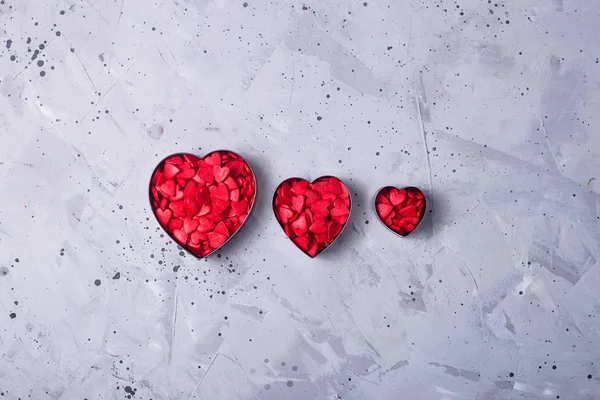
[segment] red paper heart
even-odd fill
[[[255,177],[248,163],[239,155],[231,151],[221,150],[210,153],[202,159],[187,153],[172,154],[158,164],[151,177],[149,191],[151,208],[159,223],[174,241],[196,257],[206,257],[225,244],[243,225],[254,204],[256,193],[256,184]]]
[[[400,189],[388,186],[379,190],[375,198],[375,203],[376,213],[380,221],[389,229],[403,237],[408,235],[413,232],[422,220],[424,216],[426,208],[426,199],[422,191],[415,187],[408,187]]]
[[[277,187],[273,199],[273,210],[278,221],[286,234],[300,250],[309,256],[314,258],[334,242],[341,233],[348,220],[351,208],[351,199],[347,188],[342,181],[335,177],[329,176],[322,176],[311,183],[301,178],[288,178]]]

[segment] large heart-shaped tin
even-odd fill
[[[216,150],[201,158],[188,153],[178,153],[167,156],[156,166],[152,174],[149,187],[149,195],[151,208],[160,225],[174,241],[191,254],[199,258],[208,256],[228,242],[244,224],[253,207],[256,196],[256,178],[250,166],[240,155],[228,150]]]

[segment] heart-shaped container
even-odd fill
[[[419,188],[412,186],[404,187],[399,189],[393,186],[385,186],[377,190],[373,199],[373,208],[378,221],[391,232],[400,237],[405,237],[414,232],[422,222],[425,216],[427,202],[424,193]],[[417,214],[409,217],[413,223],[415,218],[417,219],[415,224],[408,224],[408,229],[412,225],[412,229],[404,230],[400,229],[391,219],[392,224],[389,224],[384,221],[388,218],[382,218],[380,213],[381,209],[377,209],[381,202],[380,196],[385,196],[389,203],[389,199],[385,193],[394,190],[398,192],[407,191],[407,198],[409,193],[415,193],[415,200],[418,196],[422,197],[413,203],[408,203],[404,206],[409,207],[417,204]],[[397,205],[393,205],[390,201],[390,205],[394,208],[393,213],[400,211],[396,208],[405,201],[403,200]],[[419,210],[418,204],[422,201],[422,209]],[[406,219],[403,216],[402,219]]]
[[[258,189],[256,183],[256,177],[249,163],[242,157],[238,154],[230,150],[215,150],[203,156],[202,158],[190,153],[173,153],[163,158],[155,167],[150,178],[149,185],[149,203],[152,213],[161,227],[174,242],[193,256],[199,259],[207,257],[223,247],[240,231],[247,221],[254,207],[258,193]],[[191,156],[201,160],[211,157],[217,153],[221,156],[228,153],[236,157],[230,161],[239,160],[243,162],[242,168],[247,167],[253,182],[253,192],[245,218],[234,231],[230,233],[226,240],[207,254],[203,255],[198,254],[193,248],[177,239],[173,233],[163,225],[158,216],[156,208],[154,203],[155,199],[152,191],[153,187],[153,181],[158,170],[162,169],[164,174],[164,167],[167,161],[174,157],[180,157],[185,160],[187,160],[186,156]]]
[[[272,208],[278,222],[286,235],[302,253],[311,258],[314,258],[321,254],[331,246],[342,234],[347,225],[351,215],[352,209],[352,199],[347,186],[342,180],[334,176],[326,175],[317,178],[311,182],[310,182],[303,178],[297,177],[287,178],[279,184],[274,193],[272,201]],[[327,243],[322,249],[317,249],[316,255],[311,255],[299,246],[289,234],[284,225],[279,218],[279,212],[277,208],[279,206],[276,202],[279,195],[278,194],[280,189],[284,184],[295,181],[305,181],[310,185],[334,178],[343,185],[343,190],[347,191],[348,197],[347,196],[348,204],[348,215],[340,230],[335,236],[332,241]]]

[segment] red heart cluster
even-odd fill
[[[216,151],[207,155],[202,159],[190,154],[184,153],[172,155],[163,160],[154,170],[150,183],[150,198],[153,212],[160,224],[178,244],[197,257],[205,257],[220,247],[240,229],[246,219],[254,203],[256,192],[256,183],[254,175],[249,165],[242,157],[230,151]]]
[[[375,200],[376,212],[383,224],[396,233],[402,236],[406,236],[413,232],[424,216],[426,204],[425,197],[421,190],[415,187],[408,187],[401,189],[389,186],[381,189],[377,194]]]
[[[317,179],[311,183],[301,178],[290,178],[282,182],[275,191],[273,202],[273,208],[277,219],[287,235],[299,249],[311,257],[315,257],[331,244],[340,234],[348,220],[351,208],[351,200],[348,190],[342,181],[335,177],[325,176]]]

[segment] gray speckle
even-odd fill
[[[515,327],[512,322],[511,320],[505,311],[503,311],[504,316],[506,321],[504,326],[505,326],[507,330],[514,334],[516,333],[515,331]]]
[[[164,129],[162,125],[156,124],[148,128],[147,131],[148,136],[152,138],[157,140],[161,138],[164,132]]]
[[[231,306],[232,308],[237,310],[244,314],[246,316],[250,317],[259,321],[263,321],[266,315],[263,311],[262,313],[260,308],[255,306],[248,306],[240,304],[232,304]]]
[[[391,367],[390,366],[390,370],[396,370],[403,367],[410,364],[409,363],[407,360],[402,360],[397,362]]]
[[[564,0],[552,0],[552,1],[555,5],[558,12],[564,12]]]
[[[428,363],[437,367],[444,367],[444,373],[451,375],[455,377],[461,377],[475,382],[479,382],[480,376],[479,372],[463,369],[457,368],[450,365],[447,365],[435,363]]]
[[[494,385],[499,388],[502,389],[513,389],[514,385],[514,381],[504,380],[500,381],[494,381]]]

